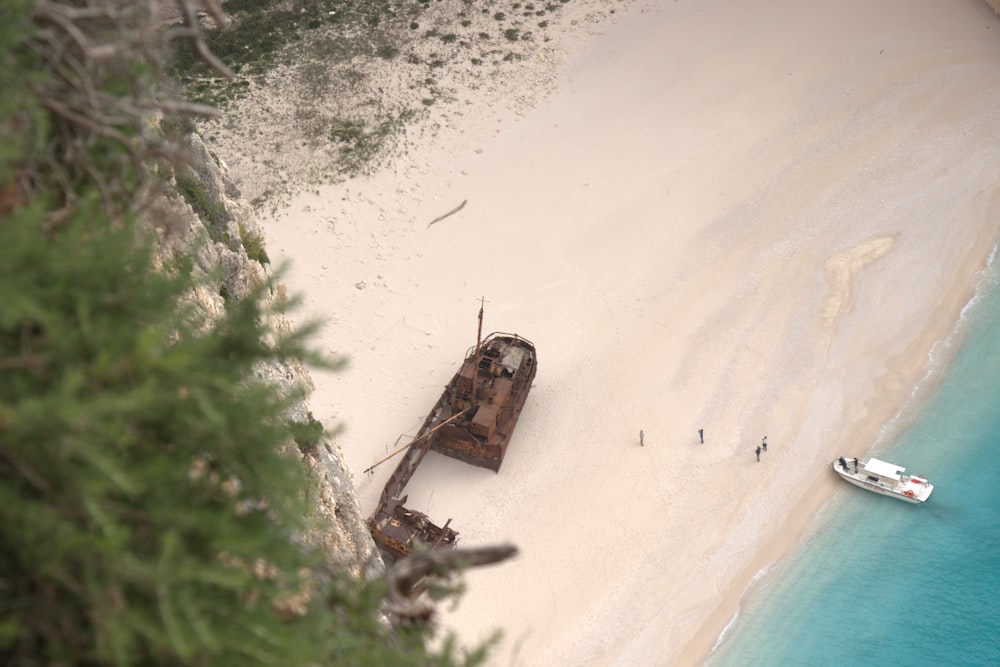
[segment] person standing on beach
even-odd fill
[[[698,430],[699,439],[701,444],[704,444],[704,439],[703,435],[704,431],[701,427]]]
[[[640,445],[643,446],[644,446],[644,434],[643,430],[640,430],[639,436],[640,438]]]
[[[757,445],[756,451],[755,449],[757,463],[758,462],[760,461],[761,447]]]
[[[762,440],[762,444],[761,446],[763,451],[766,452],[767,450],[767,436],[765,435]]]

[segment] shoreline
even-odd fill
[[[786,523],[761,549],[757,557],[748,564],[743,574],[749,573],[743,586],[735,583],[715,612],[708,616],[695,638],[680,650],[677,664],[704,664],[717,649],[724,644],[726,633],[738,619],[744,598],[756,594],[776,567],[797,556],[806,537],[822,530],[822,512],[843,485],[836,484],[830,493],[809,498],[808,502],[796,503],[796,510],[789,513]],[[894,441],[896,434],[905,429],[913,419],[913,415],[936,390],[966,334],[961,315],[957,313],[951,327],[939,338],[936,333],[930,332],[923,339],[929,343],[926,354],[922,359],[918,352],[904,366],[908,372],[902,373],[903,378],[891,384],[899,390],[912,387],[908,395],[883,396],[868,423],[869,427],[878,427],[879,435],[874,438],[874,446],[865,453],[871,453]],[[928,370],[931,350],[944,340],[954,344],[947,360],[942,361],[939,368]],[[960,309],[959,313],[977,296],[973,288],[968,299]],[[828,477],[825,469],[815,479]],[[974,275],[981,275],[985,265]],[[908,385],[906,377],[915,379]],[[888,426],[893,433],[885,434]],[[709,638],[712,644],[706,649]]]
[[[980,256],[972,256],[955,276],[969,275],[972,279],[965,287],[958,278],[953,290],[946,292],[944,316],[913,345],[909,354],[901,354],[888,365],[886,373],[876,380],[879,398],[869,403],[871,415],[866,421],[863,432],[878,431],[866,453],[875,453],[894,441],[896,436],[907,428],[920,408],[935,393],[968,332],[964,316],[966,309],[981,297],[986,272],[992,270],[991,262],[1000,247],[1000,231],[989,234],[986,228],[975,246],[989,249]],[[821,512],[843,486],[835,483],[830,493],[811,497],[807,496],[795,504],[796,510],[788,513],[785,525],[762,545],[757,556],[748,563],[716,609],[708,615],[694,638],[680,650],[676,664],[702,664],[725,642],[725,635],[738,618],[744,597],[756,593],[776,566],[789,559],[794,559],[806,537],[822,529]],[[934,348],[943,343],[948,347],[947,358],[932,359]],[[830,478],[825,467],[815,479]],[[886,375],[894,376],[891,382],[885,379]]]
[[[693,664],[706,657],[759,572],[794,553],[824,503],[840,488],[826,472],[831,457],[878,446],[924,376],[933,344],[948,337],[971,296],[971,281],[995,247],[1000,155],[961,133],[997,126],[997,112],[976,110],[1000,88],[1000,66],[978,65],[976,54],[1000,52],[989,42],[971,40],[975,11],[900,2],[867,16],[864,3],[848,11],[801,6],[790,12],[767,2],[740,8],[633,5],[599,36],[570,44],[554,89],[525,114],[477,114],[474,107],[418,155],[400,157],[380,173],[296,196],[264,225],[272,255],[295,260],[286,282],[305,298],[305,315],[326,317],[322,349],[352,356],[352,366],[339,375],[314,373],[313,410],[324,424],[347,423],[338,440],[353,471],[361,509],[370,513],[389,469],[360,474],[424,417],[470,344],[479,295],[487,296],[485,329],[519,332],[539,346],[539,374],[499,475],[429,455],[408,487],[409,506],[453,523],[466,543],[513,541],[523,553],[515,562],[466,575],[468,592],[441,621],[470,645],[501,626],[506,633],[490,664]],[[489,255],[493,269],[469,276],[455,259]],[[757,465],[751,449],[765,432],[772,446]],[[426,224],[464,200],[468,206],[432,227]]]

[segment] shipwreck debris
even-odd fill
[[[481,305],[476,345],[467,351],[463,363],[425,419],[415,438],[409,444],[386,457],[364,472],[398,454],[403,456],[382,490],[377,508],[367,522],[373,538],[389,562],[411,555],[415,548],[452,548],[458,543],[458,533],[450,527],[451,518],[442,526],[435,525],[425,514],[406,508],[404,489],[428,451],[432,449],[447,456],[498,472],[537,370],[537,359],[534,344],[516,334],[495,332],[482,339],[483,309]]]

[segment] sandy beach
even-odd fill
[[[337,439],[351,467],[363,512],[371,513],[393,463],[362,473],[416,429],[476,338],[476,314],[484,297],[484,331],[518,332],[538,346],[539,372],[502,468],[497,474],[430,453],[408,487],[409,506],[459,530],[462,546],[510,542],[521,550],[516,560],[467,573],[467,591],[456,608],[442,610],[441,623],[468,645],[503,629],[491,665],[689,665],[702,663],[758,574],[791,553],[839,486],[827,463],[838,455],[862,456],[907,426],[904,409],[934,363],[948,361],[938,343],[952,331],[1000,232],[1000,105],[1000,20],[986,5],[916,0],[841,2],[634,2],[595,25],[554,40],[520,67],[545,73],[519,107],[497,103],[497,90],[455,101],[447,125],[373,175],[308,189],[263,219],[271,259],[291,261],[285,282],[305,299],[299,318],[322,318],[321,349],[351,360],[345,371],[314,374],[313,414],[327,425],[343,425]],[[757,462],[754,449],[767,434],[769,446]],[[464,209],[434,224],[427,224],[465,201]],[[565,7],[584,16],[593,2]]]

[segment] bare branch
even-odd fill
[[[430,579],[447,579],[456,571],[471,567],[498,563],[517,554],[517,547],[506,544],[474,548],[448,549],[436,549],[414,554],[393,564],[386,572],[385,577],[389,599],[389,611],[396,623],[402,625],[427,621],[433,616],[433,609],[427,602],[415,598],[423,581]]]
[[[200,58],[215,70],[227,78],[234,78],[234,73],[211,52],[205,42],[201,31],[197,29],[198,24],[192,0],[177,0],[178,7],[184,16],[185,24],[193,31],[187,36],[191,39],[194,50]],[[206,0],[210,13],[220,26],[224,26],[225,22],[221,9],[218,5],[217,0]]]
[[[148,184],[147,171],[154,160],[168,159],[173,165],[182,152],[172,145],[175,139],[151,127],[160,115],[212,117],[218,114],[214,108],[164,96],[163,91],[167,38],[176,35],[188,40],[196,54],[213,69],[230,78],[233,74],[209,49],[198,23],[198,13],[204,11],[221,27],[228,23],[218,0],[42,0],[37,1],[29,16],[37,29],[30,43],[38,55],[46,62],[51,76],[32,87],[42,105],[53,114],[49,163],[28,169],[38,178],[48,178],[62,188],[66,205],[75,200],[74,191],[89,180],[98,188],[109,212],[141,209],[151,189],[139,186]],[[96,167],[91,163],[94,138],[116,144],[119,149],[105,154],[109,160]],[[164,21],[164,6],[176,6],[184,23],[184,28],[169,28]],[[108,178],[108,172],[117,172],[133,174],[126,179]]]
[[[11,451],[4,449],[0,449],[0,456],[7,461],[10,466],[20,473],[22,477],[38,490],[46,493],[50,491],[51,487],[45,479],[32,468],[19,460]]]
[[[165,112],[181,115],[192,115],[211,118],[217,117],[221,115],[218,109],[207,105],[175,100],[163,100],[159,102],[161,107]]]
[[[25,369],[36,370],[44,366],[48,361],[48,356],[37,354],[32,355],[4,358],[0,358],[0,370],[5,370],[23,368]]]

